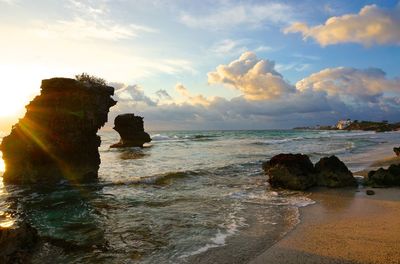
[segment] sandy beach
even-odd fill
[[[355,263],[400,263],[400,188],[389,188],[387,189],[374,189],[375,195],[371,196],[365,195],[365,189],[321,189],[313,190],[311,197],[316,203],[301,209],[301,223],[285,237],[253,260],[251,264],[272,263]]]

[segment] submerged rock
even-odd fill
[[[146,143],[151,142],[151,138],[150,138],[149,134],[144,131],[144,126],[143,117],[137,116],[133,114],[123,114],[119,115],[115,118],[114,125],[114,129],[119,133],[121,138],[119,143],[117,143],[111,146],[112,148],[135,147],[143,147],[143,144]]]
[[[396,156],[400,156],[400,147],[396,147],[398,148],[394,147],[393,150],[395,152]]]
[[[297,154],[280,154],[275,156],[268,161],[263,164],[263,168],[265,172],[269,175],[269,182],[272,187],[279,187],[296,190],[304,190],[315,185],[316,181],[314,167],[307,155]]]
[[[317,176],[317,186],[335,187],[357,186],[357,182],[353,175],[349,170],[346,165],[335,156],[333,156],[321,158],[315,165],[315,169]]]
[[[38,243],[39,239],[36,229],[35,229],[25,222],[20,224],[9,228],[0,227],[0,263],[9,264],[15,264],[30,263],[30,257]]]
[[[95,133],[105,124],[109,110],[116,102],[111,97],[114,93],[114,88],[100,83],[82,81],[66,78],[53,78],[42,81],[41,94],[35,97],[26,107],[27,111],[24,117],[13,127],[10,135],[4,138],[0,146],[6,166],[6,170],[3,176],[4,182],[16,184],[45,183],[55,183],[65,180],[74,183],[86,182],[96,179],[100,163],[100,156],[98,151],[101,141],[100,137]]]
[[[390,165],[388,169],[379,168],[377,171],[370,171],[368,174],[367,184],[371,186],[378,187],[400,186],[400,164],[396,165]]]

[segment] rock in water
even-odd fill
[[[312,163],[307,155],[297,154],[280,154],[275,156],[267,162],[263,163],[263,168],[265,172],[269,175],[269,180],[268,180],[272,187],[279,187],[296,190],[304,190],[315,185],[316,185],[316,181],[314,167]]]
[[[0,227],[0,263],[8,264],[15,264],[30,263],[30,257],[38,243],[39,239],[36,229],[32,228],[29,224],[22,223],[15,226],[8,228]]]
[[[319,186],[334,187],[357,186],[357,182],[350,171],[348,169],[346,165],[335,156],[333,156],[321,158],[315,165],[315,169],[317,176],[317,183]]]
[[[95,133],[105,124],[109,110],[116,102],[111,97],[114,93],[114,88],[101,84],[66,78],[53,78],[42,81],[41,94],[35,97],[26,107],[27,111],[24,117],[13,127],[10,135],[4,138],[0,147],[6,166],[6,170],[3,176],[3,182],[17,184],[48,183],[55,183],[66,180],[72,183],[78,183],[96,180],[100,163],[100,156],[98,151],[101,141],[100,137]]]
[[[115,118],[114,125],[115,125],[114,129],[119,133],[121,138],[119,143],[117,143],[111,146],[112,148],[133,147],[143,147],[143,144],[146,143],[151,142],[151,138],[150,138],[149,134],[144,131],[144,126],[143,117],[137,116],[133,114],[123,114],[119,115]]]

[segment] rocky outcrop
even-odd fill
[[[388,169],[379,168],[378,170],[374,171],[370,171],[368,174],[367,181],[367,185],[369,185],[375,187],[383,187],[400,186],[400,164],[396,165],[390,165]]]
[[[32,228],[29,224],[21,223],[21,224],[8,228],[0,227],[0,263],[9,264],[21,264],[30,263],[30,257],[38,243],[39,239],[36,229]]]
[[[112,148],[135,147],[143,147],[143,144],[146,143],[151,142],[151,138],[150,138],[149,134],[144,131],[144,126],[143,117],[137,116],[133,114],[123,114],[119,115],[115,118],[114,125],[114,129],[119,133],[121,138],[119,143],[117,143],[111,146]]]
[[[275,156],[268,161],[263,164],[263,168],[266,173],[269,177],[268,181],[272,187],[278,187],[290,189],[295,190],[304,190],[315,185],[316,181],[314,167],[312,163],[307,155],[297,154],[280,154]]]
[[[297,154],[279,154],[267,162],[263,163],[263,168],[265,172],[269,177],[268,181],[272,187],[276,187],[297,190],[304,190],[316,186],[335,187],[356,186],[357,184],[356,180],[343,162],[334,156],[323,158],[314,166],[307,155]]]
[[[78,183],[90,181],[96,179],[100,163],[100,158],[98,150],[102,139],[95,133],[106,123],[109,108],[117,103],[111,97],[115,89],[104,84],[88,81],[81,81],[65,78],[53,78],[42,81],[41,94],[35,97],[26,107],[27,111],[24,117],[13,127],[10,135],[4,138],[0,147],[6,164],[6,170],[3,176],[3,182],[17,184],[48,183],[55,183],[65,180],[72,183]]]
[[[315,165],[315,171],[317,175],[317,186],[324,186],[333,188],[338,187],[353,186],[357,186],[357,182],[352,173],[348,169],[345,164],[341,161],[335,156],[328,157],[324,157],[319,160]]]
[[[400,147],[396,147],[398,148],[394,147],[393,150],[395,152],[396,156],[400,156]]]

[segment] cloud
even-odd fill
[[[148,106],[156,106],[157,102],[154,101],[149,97],[145,95],[143,89],[139,86],[135,84],[133,85],[128,85],[121,83],[110,83],[109,85],[115,88],[115,99],[120,103],[124,103],[126,102]]]
[[[33,30],[35,33],[43,37],[50,38],[65,38],[81,40],[84,39],[96,39],[114,41],[133,38],[144,32],[156,32],[155,30],[147,27],[131,24],[127,25],[119,24],[110,20],[95,20],[76,17],[71,20],[59,20],[54,23],[49,25],[47,22],[41,21],[37,21]]]
[[[304,23],[294,23],[283,31],[286,33],[301,33],[304,39],[313,38],[322,46],[331,45],[341,43],[358,43],[366,46],[388,44],[400,45],[400,6],[398,5],[393,9],[384,9],[374,5],[368,5],[363,7],[358,14],[348,14],[338,17],[331,17],[322,25],[311,27]]]
[[[233,61],[227,65],[220,65],[217,67],[215,72],[208,72],[208,82],[211,84],[216,84],[220,83],[234,88],[242,92],[245,98],[251,100],[266,100],[280,97],[289,93],[294,92],[295,88],[284,80],[281,74],[275,70],[275,62],[268,60],[258,59],[256,55],[252,52],[244,52],[238,60]]]
[[[166,90],[162,89],[159,90],[155,92],[157,93],[155,93],[157,97],[161,100],[165,100],[167,101],[172,100],[172,98]]]
[[[180,83],[178,83],[177,85],[176,83],[175,89],[179,94],[185,98],[185,102],[189,104],[196,105],[201,105],[206,106],[210,105],[210,104],[213,99],[209,99],[204,96],[200,94],[196,95],[192,95],[184,85]]]
[[[400,92],[400,79],[390,79],[386,78],[386,73],[380,69],[375,68],[363,69],[358,69],[347,67],[338,67],[336,68],[328,68],[316,73],[312,74],[296,83],[296,88],[300,91],[310,90],[317,91],[324,91],[331,97],[338,97],[345,102],[361,102],[366,103],[370,102],[375,103],[382,97],[385,92]]]
[[[268,24],[284,24],[291,20],[292,10],[290,6],[280,3],[255,4],[243,3],[232,6],[224,5],[216,7],[212,7],[216,10],[208,10],[207,15],[199,15],[197,16],[185,13],[181,16],[180,21],[184,24],[190,27],[207,29],[208,30],[219,30],[228,28],[232,28],[243,25],[255,28]]]
[[[72,39],[79,40],[90,39],[114,41],[129,39],[136,37],[143,33],[153,33],[158,31],[156,29],[141,25],[131,24],[123,24],[119,23],[110,17],[108,6],[106,1],[98,1],[97,5],[92,5],[88,2],[74,0],[70,0],[67,2],[67,6],[72,12],[72,19],[60,19],[49,23],[48,21],[40,20],[36,20],[32,31],[42,37],[51,38],[55,39],[57,38]]]
[[[363,120],[382,120],[399,121],[400,105],[400,79],[389,79],[383,70],[375,68],[359,69],[347,67],[327,68],[313,74],[299,81],[293,86],[284,81],[283,76],[275,70],[274,63],[267,60],[259,59],[253,52],[245,52],[240,58],[227,65],[219,65],[216,71],[208,74],[209,82],[227,84],[241,91],[243,95],[228,99],[220,97],[212,97],[208,98],[201,94],[194,95],[181,83],[176,84],[175,89],[179,95],[166,103],[159,101],[152,101],[153,103],[125,105],[116,111],[124,110],[131,111],[145,116],[148,126],[154,129],[211,129],[286,128],[297,126],[324,124],[334,124],[338,119],[347,118]],[[138,100],[145,101],[145,95],[139,92]],[[277,77],[278,83],[270,80]]]
[[[255,52],[266,52],[274,50],[272,49],[274,48],[264,45],[256,45],[253,40],[247,39],[236,39],[238,40],[230,39],[224,39],[220,41],[219,41],[212,46],[211,51],[217,55],[221,56],[232,55],[238,55],[250,50],[252,50]],[[249,48],[249,47],[253,47],[254,48]]]

